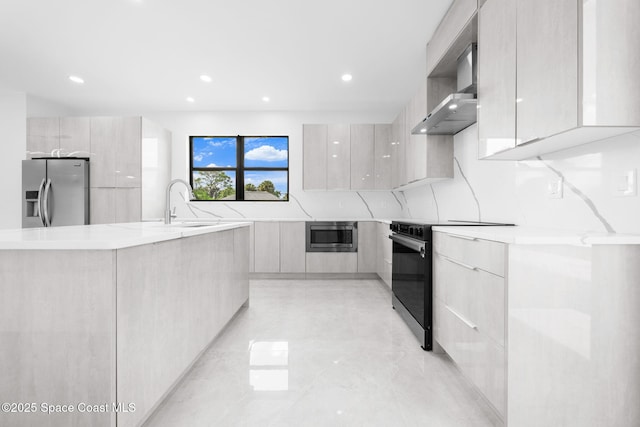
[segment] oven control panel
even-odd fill
[[[391,224],[390,228],[392,232],[403,235],[423,240],[425,239],[427,232],[425,229],[425,225],[416,224],[408,223],[403,223],[395,222]]]

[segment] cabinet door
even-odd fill
[[[306,273],[356,273],[358,269],[357,265],[358,259],[357,253],[339,253],[317,252],[311,252],[306,254]]]
[[[303,190],[327,190],[327,131],[328,125],[303,125]]]
[[[115,148],[116,140],[116,124],[117,118],[109,117],[92,117],[90,125],[91,142],[90,140],[91,154],[90,187],[116,187],[116,152]]]
[[[517,143],[522,144],[547,137],[577,127],[578,121],[578,0],[517,0],[517,88],[516,95],[519,101],[516,108],[517,120]]]
[[[414,151],[417,147],[414,146],[409,123],[412,122],[413,110],[413,98],[405,107],[403,111],[404,121],[402,128],[402,141],[404,141],[405,164],[404,171],[405,169],[404,184],[412,182],[416,179],[415,171],[417,164],[420,160],[414,156]]]
[[[90,188],[90,224],[111,224],[116,222],[116,189],[112,188]]]
[[[478,91],[479,107],[478,111],[479,159],[510,148],[515,147],[516,125],[516,3],[511,0],[490,0],[480,9],[479,16],[478,41]]]
[[[77,157],[90,157],[90,117],[62,117],[59,119],[60,133],[60,147],[62,154]]]
[[[116,142],[115,146],[116,156],[116,187],[140,188],[141,184],[141,117],[125,117],[116,119]]]
[[[387,124],[375,124],[375,189],[380,190],[386,190],[391,189],[391,125]]]
[[[280,271],[280,226],[278,222],[255,222],[254,229],[254,244],[255,256],[254,254],[255,271],[259,273],[276,273]]]
[[[411,132],[414,126],[421,122],[427,115],[426,80],[412,99],[406,122],[406,132],[409,144],[411,154],[410,158],[413,165],[413,170],[410,182],[427,178],[427,135],[412,135]]]
[[[391,148],[392,152],[391,156],[392,162],[392,188],[397,188],[403,184],[405,157],[404,145],[401,142],[403,130],[404,129],[403,114],[399,114],[392,124],[392,142]]]
[[[351,190],[370,190],[375,188],[375,129],[373,124],[358,124],[350,126],[351,174]]]
[[[358,221],[358,272],[365,273],[376,272],[377,239],[377,223],[372,221]]]
[[[280,222],[280,272],[287,273],[304,273],[306,260],[305,222]]]
[[[334,124],[328,126],[327,133],[327,189],[332,190],[349,190],[351,181],[350,162],[350,126],[343,124]]]
[[[141,222],[141,188],[115,188],[115,223],[130,222]]]
[[[60,148],[60,133],[59,120],[56,116],[55,118],[29,118],[27,124],[27,149],[30,158],[35,157],[47,157],[52,155],[52,151],[56,150]]]
[[[391,289],[392,263],[392,242],[389,238],[389,225],[381,222],[377,224],[377,271],[378,275],[385,283]]]

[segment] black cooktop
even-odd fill
[[[397,234],[404,235],[416,239],[426,241],[431,234],[431,228],[435,226],[513,226],[514,224],[487,222],[456,220],[450,220],[448,221],[437,221],[426,223],[422,223],[407,221],[393,221],[390,227],[391,231]]]

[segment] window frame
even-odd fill
[[[289,136],[285,135],[189,135],[189,183],[193,189],[194,172],[207,171],[235,171],[236,200],[194,200],[198,202],[290,202],[290,178],[289,167],[290,155]],[[194,138],[232,138],[236,140],[236,167],[194,167],[193,162],[193,142]],[[287,167],[245,167],[245,138],[286,138],[287,142]],[[252,172],[255,171],[275,171],[286,172],[287,180],[287,198],[276,200],[245,200],[245,172]]]

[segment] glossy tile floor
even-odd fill
[[[148,422],[147,426],[406,426],[492,426],[500,424],[446,356],[423,351],[390,305],[390,293],[382,282],[375,280],[256,280],[251,282],[250,308],[242,309]]]

